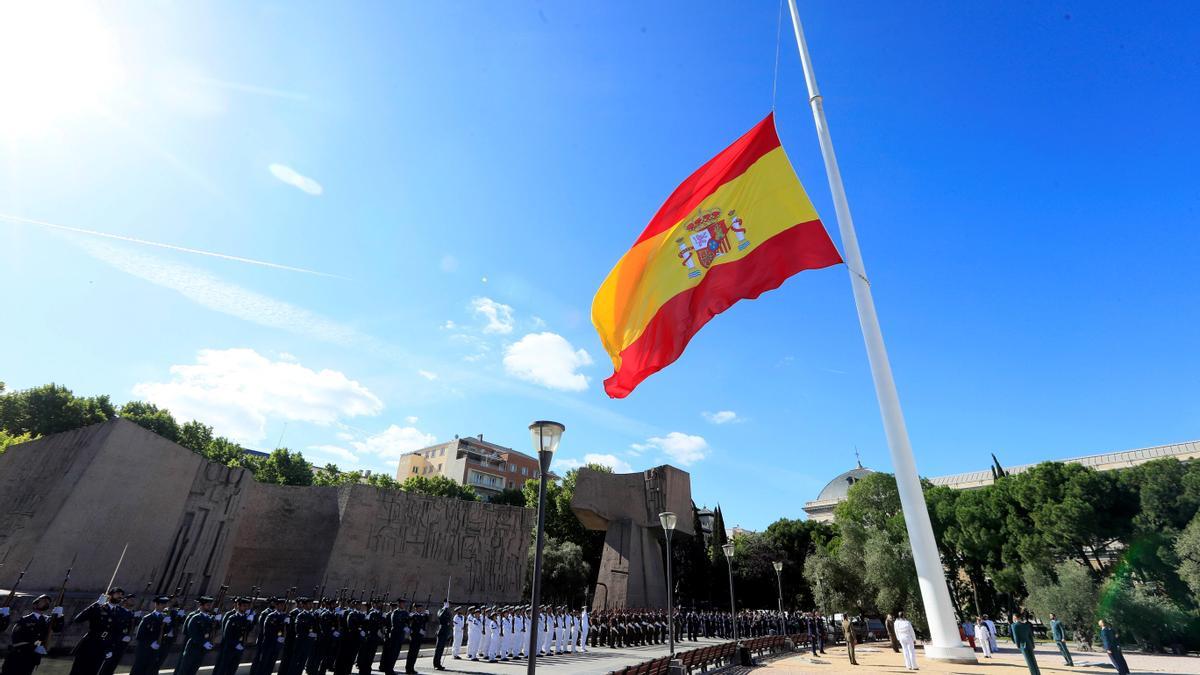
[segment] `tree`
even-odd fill
[[[139,401],[129,401],[121,407],[119,416],[133,422],[144,428],[172,441],[179,441],[180,427],[169,411],[159,408],[155,405]]]
[[[488,503],[522,507],[526,507],[526,496],[523,490],[519,490],[514,488],[507,488],[498,494],[493,496],[488,499]]]
[[[1134,584],[1126,575],[1116,574],[1106,583],[1099,610],[1101,617],[1113,622],[1147,651],[1158,652],[1165,646],[1183,638],[1189,622],[1187,614],[1175,603],[1144,585]]]
[[[1067,629],[1074,633],[1077,640],[1091,648],[1095,633],[1096,610],[1099,599],[1099,588],[1089,571],[1076,561],[1065,561],[1056,566],[1051,575],[1032,566],[1027,567],[1024,572],[1025,583],[1029,593],[1026,602],[1027,607],[1043,621],[1047,623],[1050,612],[1056,614]]]
[[[546,536],[577,544],[583,552],[583,560],[588,563],[594,573],[589,583],[594,583],[604,543],[605,532],[586,529],[571,509],[569,504],[573,498],[579,470],[573,469],[560,479],[547,481],[545,528]],[[523,488],[527,507],[536,508],[538,503],[538,480],[531,480],[526,482]],[[597,464],[588,464],[587,468],[605,473],[612,473],[611,468]],[[531,529],[531,540],[536,532]]]
[[[111,419],[116,412],[108,396],[76,397],[69,388],[52,383],[29,389],[0,394],[0,428],[12,434],[28,433],[36,437],[75,429]]]
[[[211,461],[233,467],[252,468],[252,463],[244,448],[223,437],[218,437],[209,441],[201,454]]]
[[[467,501],[478,501],[478,497],[472,488],[462,485],[447,477],[438,475],[432,476],[425,476],[415,475],[407,478],[399,485],[399,489],[408,492],[433,496],[455,498]]]
[[[176,442],[199,454],[206,454],[206,450],[214,438],[212,427],[206,425],[194,420],[180,426]]]
[[[1200,598],[1200,514],[1196,514],[1192,519],[1190,523],[1183,531],[1175,543],[1175,552],[1180,563],[1178,573],[1181,578],[1190,589],[1194,597]]]
[[[311,485],[313,481],[312,465],[304,459],[302,453],[290,451],[286,448],[278,448],[265,458],[259,459],[252,467],[255,479],[263,483],[297,486]]]
[[[770,537],[759,533],[741,533],[733,539],[735,549],[733,569],[736,588],[735,593],[739,606],[754,609],[774,608],[777,604],[777,593],[776,576],[773,566],[774,562],[781,561],[785,556]]]
[[[711,601],[712,568],[705,542],[698,511],[693,503],[691,507],[691,517],[694,536],[688,536],[676,531],[672,540],[672,571],[678,605],[682,607],[695,607],[708,606]],[[686,517],[680,513],[680,518]]]
[[[34,439],[29,433],[17,435],[11,434],[0,428],[0,455],[4,454],[8,447],[21,443]]]
[[[803,520],[782,518],[769,525],[764,534],[783,555],[784,570],[780,577],[782,583],[785,608],[810,608],[814,606],[814,601],[812,589],[803,573],[806,560],[810,552],[819,546],[825,546],[838,534],[833,524],[812,520]]]
[[[579,607],[584,600],[592,580],[592,569],[590,564],[584,560],[583,548],[574,543],[549,537],[544,541],[543,554],[541,596],[543,604],[566,604],[572,607]],[[528,557],[525,591],[526,596],[531,594],[530,581],[533,577],[533,567],[535,560],[535,544],[531,544]]]

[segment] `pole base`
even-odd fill
[[[686,675],[687,672],[684,667],[681,660],[675,659],[669,662],[667,671],[668,675]]]
[[[963,645],[941,645],[925,644],[923,648],[924,654],[926,658],[936,661],[963,664],[974,664],[978,662],[975,652],[970,647]]]

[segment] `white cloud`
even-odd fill
[[[457,328],[457,324],[452,320],[447,320],[442,324],[441,328],[445,330],[453,330]]]
[[[405,419],[406,424],[411,425],[415,425],[419,420],[419,418],[415,416],[407,416]]]
[[[314,371],[295,362],[273,361],[251,349],[237,348],[222,350],[207,349],[199,351],[195,364],[170,367],[172,378],[169,382],[145,382],[134,385],[133,394],[168,409],[180,420],[197,419],[213,426],[215,432],[241,443],[252,444],[265,440],[268,418],[328,425],[345,418],[377,414],[384,408],[381,400],[360,383],[335,370]]]
[[[438,377],[437,373],[422,369],[416,371],[420,376],[430,381],[436,380]]]
[[[306,449],[320,455],[339,459],[345,462],[354,463],[358,463],[358,458],[355,454],[348,450],[339,446],[333,445],[312,445]]]
[[[684,466],[688,466],[703,459],[707,456],[709,447],[705,439],[699,436],[686,434],[679,432],[670,432],[664,437],[650,437],[644,445],[633,445],[636,449],[644,450],[653,448],[661,451],[670,459]]]
[[[280,360],[290,362],[297,362],[298,358],[288,352],[280,352],[278,356],[279,356]]]
[[[541,318],[537,316],[533,316],[531,319],[531,323],[533,327],[538,329],[546,327],[546,322]]]
[[[568,391],[584,391],[588,385],[588,378],[576,370],[594,363],[588,353],[582,349],[576,350],[563,336],[550,332],[527,334],[517,342],[507,347],[503,361],[506,372],[520,379],[552,389]]]
[[[457,270],[459,266],[459,261],[455,256],[447,254],[442,257],[439,264],[440,269],[444,272],[453,272]]]
[[[338,432],[334,435],[340,440],[345,441],[352,441],[355,437],[354,435],[347,432]]]
[[[323,188],[321,184],[315,180],[301,174],[294,169],[286,165],[274,163],[268,166],[270,172],[279,180],[284,183],[297,188],[308,194],[315,196],[320,196],[323,192]]]
[[[352,443],[356,450],[361,454],[375,455],[384,459],[397,459],[405,453],[432,445],[436,443],[436,437],[430,434],[425,433],[411,426],[402,427],[395,425],[391,425],[384,432],[368,437],[366,441]]]
[[[488,282],[488,278],[485,276],[481,278],[481,282],[486,284]]]
[[[627,462],[612,454],[602,454],[590,453],[585,455],[584,460],[585,464],[597,464],[609,467],[616,473],[629,473],[633,472],[632,466]]]
[[[711,412],[703,412],[702,415],[707,421],[713,424],[723,424],[742,421],[734,411],[728,410],[724,410],[713,413]]]
[[[486,297],[477,297],[472,300],[471,305],[476,316],[483,316],[487,322],[483,329],[483,333],[492,333],[507,334],[512,332],[514,322],[512,314],[512,307],[495,301]]]

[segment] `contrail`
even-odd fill
[[[0,220],[32,225],[121,241],[211,257],[261,266],[276,269],[313,275],[323,277],[349,280],[344,276],[303,268],[254,259],[153,241],[48,222],[4,213],[0,213]]]

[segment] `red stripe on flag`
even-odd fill
[[[621,353],[621,368],[604,382],[606,394],[614,398],[624,398],[644,379],[675,361],[682,353],[693,336],[712,318],[742,299],[754,299],[763,293],[777,288],[789,277],[804,270],[828,267],[843,262],[819,219],[795,225],[762,243],[741,260],[709,269],[700,284],[673,297],[661,306],[638,339]]]
[[[772,112],[756,126],[696,171],[677,187],[660,208],[636,241],[635,245],[672,227],[694,210],[709,196],[722,185],[739,176],[764,155],[781,145],[777,135]]]

